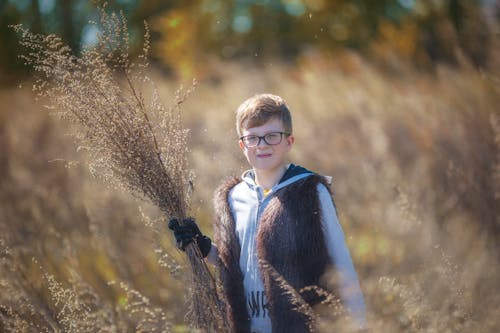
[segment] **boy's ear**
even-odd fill
[[[240,141],[239,139],[238,143],[241,150],[244,150],[245,147],[241,139]]]
[[[287,140],[287,144],[291,146],[292,144],[293,146],[294,141],[294,137],[295,136],[291,135],[286,138]]]

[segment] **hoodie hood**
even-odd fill
[[[303,174],[313,174],[313,172],[301,166],[300,166],[293,164],[289,164],[289,165],[285,173],[282,177],[278,183],[278,184],[286,181],[296,176]]]
[[[298,180],[314,174],[315,173],[301,166],[293,164],[289,164],[284,174],[280,180],[277,184],[273,186],[271,190],[274,192],[277,190]],[[241,177],[244,182],[252,189],[260,188],[255,182],[255,174],[253,168],[244,172]]]

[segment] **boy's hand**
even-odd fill
[[[192,217],[187,217],[189,218],[184,219],[180,225],[178,220],[174,218],[170,220],[168,225],[169,229],[173,230],[176,241],[176,246],[181,250],[185,251],[187,245],[194,241],[195,241],[198,246],[204,258],[206,257],[210,251],[211,247],[211,239],[208,237],[203,235]]]

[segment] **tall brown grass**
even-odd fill
[[[122,188],[156,205],[166,216],[166,220],[174,218],[182,222],[188,215],[190,193],[192,188],[192,174],[187,167],[187,130],[182,127],[179,108],[191,91],[177,92],[174,105],[171,109],[166,109],[154,88],[150,103],[144,97],[138,85],[151,82],[144,72],[148,65],[149,39],[149,29],[145,23],[145,36],[144,53],[139,56],[140,62],[132,62],[129,58],[129,37],[126,20],[123,14],[108,13],[105,7],[99,7],[100,19],[98,23],[101,33],[98,37],[97,45],[84,49],[79,57],[74,55],[59,36],[34,34],[19,25],[12,27],[20,36],[20,44],[27,51],[20,57],[39,74],[32,88],[39,96],[48,100],[49,106],[62,119],[74,125],[71,132],[79,144],[78,149],[82,148],[89,153],[89,170],[107,184],[117,189]],[[196,246],[191,244],[185,249],[192,272],[190,286],[192,297],[192,307],[190,323],[196,328],[222,332],[226,329],[221,306],[217,299],[215,280]],[[78,302],[79,297],[70,297],[76,299],[67,304],[76,305],[75,310],[65,306],[72,313],[81,312],[82,308]],[[70,319],[62,323],[65,331],[67,322],[73,324]]]
[[[495,68],[480,73],[465,64],[457,68],[438,66],[435,73],[420,73],[401,65],[400,72],[388,74],[356,54],[344,53],[331,56],[305,59],[296,68],[274,62],[260,67],[237,63],[214,64],[214,77],[199,82],[196,93],[183,106],[184,123],[191,129],[189,163],[197,173],[191,208],[203,231],[211,233],[211,192],[226,174],[238,174],[247,167],[237,147],[233,111],[242,100],[257,92],[269,91],[283,96],[290,105],[294,119],[296,142],[293,150],[293,161],[334,178],[333,188],[340,218],[367,303],[369,328],[374,332],[497,332],[500,325],[496,312],[500,304],[498,242],[500,137],[498,107],[500,100]],[[82,156],[65,134],[70,128],[41,112],[39,104],[32,101],[29,88],[0,91],[0,119],[0,200],[1,267],[0,274],[0,330],[15,332],[104,331],[130,332],[135,331],[190,331],[183,319],[188,307],[183,283],[189,278],[185,262],[170,244],[170,235],[163,224],[162,215],[154,206],[143,202],[137,210],[137,201],[122,190],[111,190],[90,177]],[[352,331],[347,319],[329,315],[315,321],[319,332]],[[150,71],[161,97],[167,99],[178,84]]]

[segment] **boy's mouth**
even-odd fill
[[[260,158],[267,158],[272,156],[272,154],[270,153],[260,153],[262,154],[257,154],[257,157]]]

